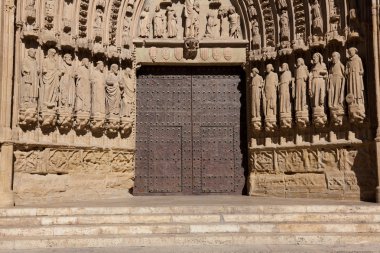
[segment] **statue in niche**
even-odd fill
[[[283,10],[281,15],[280,18],[280,37],[282,42],[289,42],[290,40],[290,34],[289,21],[288,12],[285,10]]]
[[[348,94],[346,99],[349,105],[350,116],[351,120],[360,123],[364,122],[365,116],[364,89],[364,84],[363,80],[364,70],[361,58],[358,55],[358,50],[353,47],[348,49],[349,58],[346,65],[346,72],[347,80]]]
[[[21,103],[21,107],[34,108],[36,107],[37,103],[39,83],[39,76],[40,72],[36,58],[36,50],[32,48],[28,49],[26,57],[22,63],[22,67],[21,71],[22,77],[22,84],[20,90]]]
[[[58,63],[56,59],[56,50],[52,48],[48,49],[47,57],[43,60],[42,69],[42,76],[41,103],[42,109],[55,109],[57,105],[58,97],[58,93],[60,78],[63,72],[59,68]]]
[[[307,95],[307,81],[309,77],[309,72],[307,67],[305,64],[304,59],[300,58],[297,59],[296,71],[295,92],[292,92],[293,98],[295,98],[295,105],[296,117],[297,125],[300,127],[306,127],[309,121],[308,111],[307,98],[306,93]]]
[[[342,125],[343,121],[344,111],[344,106],[345,80],[345,68],[340,59],[340,54],[337,52],[333,52],[332,57],[332,65],[329,70],[328,96],[328,104],[333,124],[338,126]]]
[[[261,128],[261,100],[263,96],[263,89],[264,83],[263,78],[259,75],[259,71],[257,68],[253,68],[251,74],[252,81],[251,82],[251,94],[252,98],[251,103],[251,116],[252,126],[254,130],[259,131]]]
[[[153,20],[153,26],[154,38],[161,38],[164,36],[165,30],[165,21],[164,16],[159,5],[157,5],[155,12],[155,14]]]
[[[132,69],[128,68],[127,68],[124,73],[124,77],[122,81],[122,85],[120,86],[121,90],[122,103],[121,104],[121,117],[131,117],[132,114],[134,109],[135,95],[135,86],[133,77],[133,73]]]
[[[92,115],[97,117],[100,116],[104,116],[105,114],[105,85],[104,68],[104,64],[102,61],[98,61],[95,69],[91,75],[90,81],[92,86]]]
[[[306,95],[307,93],[306,87],[307,89],[307,81],[309,76],[309,72],[307,67],[305,64],[304,59],[300,58],[297,59],[296,78],[296,84],[294,97],[296,101],[296,105],[295,107],[296,111],[301,111],[308,110]]]
[[[178,33],[177,22],[177,15],[174,8],[172,6],[168,6],[170,7],[167,7],[167,23],[168,37],[171,38],[176,38]]]
[[[279,91],[280,113],[280,118],[281,126],[285,128],[291,128],[292,123],[291,106],[291,102],[290,89],[294,90],[292,74],[287,63],[283,63],[280,70],[281,72],[279,84]]]
[[[123,36],[122,34],[123,41],[123,45],[127,45],[129,42],[129,38],[131,37],[130,33],[131,31],[131,27],[132,17],[130,17],[126,15],[124,18],[123,25]]]
[[[94,21],[94,26],[93,24],[94,31],[96,31],[101,37],[101,33],[103,25],[104,14],[102,9],[98,7],[99,8],[96,8],[95,18]]]
[[[318,0],[312,0],[313,2],[311,6],[312,22],[312,32],[313,40],[315,40],[323,36],[323,21],[322,16],[321,7]]]
[[[88,58],[83,58],[81,64],[78,69],[76,75],[77,80],[76,85],[75,113],[83,113],[81,112],[89,113],[91,108],[91,95],[90,74],[90,63]]]
[[[149,12],[149,8],[147,5],[142,12],[140,16],[140,37],[144,38],[148,38],[150,34],[150,29]]]
[[[68,107],[73,108],[75,99],[74,97],[75,95],[75,79],[74,68],[71,54],[65,54],[63,58],[62,69],[61,67],[62,75],[60,80],[59,91],[59,99],[60,107]]]
[[[207,15],[207,18],[206,29],[204,37],[209,38],[213,38],[217,37],[218,20],[217,16],[214,12],[210,11]]]
[[[199,18],[200,6],[198,0],[185,0],[185,19],[186,17],[185,36],[187,38],[198,38],[199,34],[199,30],[200,22]]]
[[[278,6],[279,10],[282,10],[287,8],[287,4],[286,0],[278,0]]]
[[[359,37],[360,35],[360,23],[357,11],[358,10],[356,2],[356,0],[350,0],[349,7],[350,8],[349,13],[349,37],[352,38]]]
[[[272,64],[268,64],[266,67],[266,71],[267,73],[265,78],[264,95],[263,102],[264,100],[264,110],[266,126],[266,130],[269,131],[274,131],[276,125],[277,105],[277,97],[278,79],[278,75],[274,72],[274,68]]]
[[[311,99],[311,103],[313,108],[313,115],[314,123],[316,127],[321,127],[325,125],[327,121],[327,117],[326,117],[324,108],[326,91],[326,81],[328,72],[325,64],[323,61],[323,56],[319,53],[315,53],[313,56],[313,67],[310,74],[309,81],[310,82],[309,87],[309,91]]]
[[[232,38],[239,39],[241,36],[240,16],[241,15],[237,14],[235,8],[232,6],[231,6],[228,11],[229,17],[229,21],[230,25],[229,30],[231,39]]]
[[[121,98],[120,87],[120,79],[118,75],[118,72],[119,68],[117,64],[112,64],[110,70],[110,72],[107,77],[106,82],[105,90],[106,92],[106,113],[109,117],[110,118],[115,118],[115,116],[119,117],[120,111]]]
[[[251,21],[252,31],[252,48],[256,50],[261,48],[261,36],[259,28],[259,24],[257,20],[255,19]]]
[[[224,38],[228,38],[229,36],[229,26],[228,15],[228,11],[226,8],[222,7],[218,9],[218,16],[220,19],[220,29],[221,37]]]

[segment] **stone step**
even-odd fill
[[[333,234],[368,233],[378,233],[380,237],[380,224],[340,224],[296,223],[241,223],[239,224],[232,223],[228,224],[165,224],[145,225],[141,224],[137,225],[109,225],[87,226],[68,225],[62,226],[28,227],[20,227],[16,228],[10,227],[6,227],[0,228],[0,238],[17,237],[20,239],[23,237],[37,236],[41,237],[66,236],[92,236],[115,235],[124,235],[129,236],[140,235],[163,234],[198,234],[200,235],[216,233],[281,233],[285,234],[306,233],[329,233]]]
[[[18,208],[0,209],[0,217],[39,216],[64,216],[87,215],[103,215],[142,214],[216,214],[220,213],[227,214],[238,214],[257,213],[261,214],[292,213],[326,213],[324,214],[337,213],[343,214],[350,213],[360,213],[365,214],[380,213],[380,206],[373,204],[342,205],[336,204],[338,205],[245,205],[225,206],[221,205],[177,206],[151,206],[129,207],[71,207],[49,208]]]
[[[247,214],[202,214],[197,215],[181,214],[156,214],[134,215],[89,215],[67,216],[48,216],[0,217],[0,228],[3,226],[32,226],[65,225],[85,225],[108,224],[146,224],[169,223],[208,223],[223,222],[227,223],[234,222],[315,222],[330,223],[328,222],[339,223],[343,222],[352,223],[366,223],[371,222],[373,223],[380,222],[380,213],[332,213],[328,214],[324,213],[290,213],[268,214],[249,213]]]
[[[300,233],[294,234],[272,233],[212,233],[199,235],[195,234],[167,234],[128,236],[104,236],[82,237],[78,236],[72,237],[65,236],[25,238],[21,239],[17,237],[12,238],[0,239],[0,250],[25,249],[73,248],[100,248],[131,247],[139,247],[148,246],[152,247],[169,246],[192,246],[233,245],[249,245],[254,248],[254,245],[271,245],[275,244],[292,245],[330,245],[335,246],[351,244],[359,245],[360,244],[380,244],[380,233]]]

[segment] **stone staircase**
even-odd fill
[[[259,199],[241,197],[237,200],[229,201],[233,197],[205,197],[191,198],[176,202],[176,197],[168,197],[171,201],[160,198],[140,198],[131,198],[132,203],[123,205],[119,202],[98,204],[88,207],[82,205],[61,207],[26,207],[6,209],[0,209],[0,252],[153,252],[158,253],[165,252],[338,252],[351,252],[365,249],[365,252],[380,252],[380,205],[364,203],[321,203],[291,200]]]

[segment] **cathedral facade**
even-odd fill
[[[0,127],[0,204],[6,206],[26,204],[122,198],[131,195],[169,195],[228,194],[290,198],[312,198],[374,201],[380,199],[380,135],[379,0],[64,0],[5,0],[1,2],[0,23],[1,50]]]

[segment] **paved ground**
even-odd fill
[[[338,205],[377,205],[376,203],[347,201],[335,200],[324,200],[302,199],[295,199],[273,198],[261,197],[239,196],[229,196],[219,195],[217,196],[207,195],[205,196],[148,196],[129,197],[124,199],[103,200],[88,202],[62,203],[51,203],[48,205],[40,205],[24,206],[26,207],[134,207],[157,206],[155,207],[164,206],[189,206],[222,205],[230,206],[239,205],[249,205],[247,206],[256,205]],[[19,207],[24,207],[22,206],[16,206]]]
[[[362,245],[352,246],[352,245],[334,248],[322,246],[297,246],[283,245],[259,246],[255,245],[254,248],[248,246],[244,247],[240,246],[229,246],[219,247],[221,246],[213,247],[208,246],[196,247],[153,247],[155,248],[147,247],[138,247],[140,248],[133,247],[123,248],[101,249],[94,248],[92,249],[57,249],[35,250],[24,250],[4,251],[0,251],[0,253],[380,253],[380,245]]]

